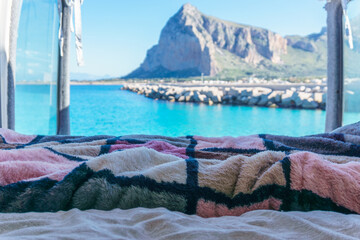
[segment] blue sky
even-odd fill
[[[240,23],[264,27],[283,35],[298,34],[304,35],[315,32],[319,32],[321,28],[326,25],[326,12],[323,7],[325,1],[313,0],[191,0],[187,1],[179,0],[91,0],[85,0],[82,9],[83,31],[83,42],[85,66],[80,68],[76,66],[75,55],[72,56],[71,73],[86,73],[101,76],[107,75],[114,76],[124,76],[139,66],[144,59],[148,49],[157,43],[161,30],[171,16],[175,14],[182,5],[188,2],[192,4],[205,14]]]
[[[77,68],[73,38],[72,45],[71,72],[80,75],[84,73],[100,77],[109,76],[113,77],[126,75],[139,66],[146,56],[146,51],[158,42],[161,30],[165,25],[168,19],[177,12],[182,5],[188,2],[194,5],[203,13],[234,22],[263,27],[284,35],[298,34],[305,35],[315,32],[319,32],[322,27],[326,25],[326,12],[323,7],[326,1],[311,0],[169,0],[85,0],[82,7],[83,43],[85,66]],[[34,66],[35,62],[32,57],[45,59],[51,52],[56,53],[52,40],[57,34],[57,30],[53,31],[53,18],[57,17],[56,6],[57,0],[23,0],[22,15],[20,21],[18,46],[24,48],[22,53],[18,48],[18,76],[23,75],[24,80],[27,74],[32,74],[34,79],[43,78],[43,76],[36,77],[34,72],[52,72],[51,67],[53,59]],[[47,69],[42,71],[35,69],[46,65]],[[25,54],[27,58],[21,59],[19,57]]]

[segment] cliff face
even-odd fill
[[[214,56],[214,45],[209,34],[206,33],[203,27],[203,21],[202,14],[194,7],[188,4],[182,7],[167,23],[163,29],[160,36],[159,43],[149,50],[145,60],[140,69],[146,72],[152,72],[158,69],[163,69],[164,74],[197,75],[201,75],[202,72],[206,75],[212,75],[216,73],[216,66]]]
[[[168,77],[173,76],[178,77],[197,76],[202,74],[210,76],[214,76],[224,68],[218,64],[215,53],[225,50],[243,59],[246,63],[257,64],[265,59],[269,60],[273,63],[281,63],[281,55],[287,53],[287,40],[279,35],[268,30],[224,21],[204,15],[193,6],[189,4],[185,4],[181,8],[167,23],[163,29],[158,44],[152,47],[147,53],[145,60],[137,70],[128,75],[128,77]]]
[[[180,77],[199,76],[203,74],[206,76],[214,76],[226,72],[240,71],[245,72],[249,75],[257,69],[264,72],[281,71],[287,63],[289,56],[284,61],[284,56],[288,55],[288,48],[297,49],[306,52],[312,53],[317,50],[317,46],[313,40],[306,39],[299,37],[287,38],[283,37],[278,34],[265,29],[233,23],[214,18],[203,14],[193,6],[189,4],[185,4],[181,8],[174,16],[169,19],[166,25],[162,30],[158,44],[154,46],[148,51],[145,59],[138,69],[129,74],[127,78],[175,77]]]
[[[217,48],[226,50],[242,58],[246,62],[256,64],[262,60],[267,59],[274,63],[281,63],[281,54],[287,53],[287,40],[277,34],[265,29],[239,25],[232,23],[223,21],[210,17],[203,16],[203,25],[206,34],[209,34],[215,47]]]

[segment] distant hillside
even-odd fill
[[[174,16],[169,19],[161,33],[159,42],[148,51],[145,59],[138,69],[129,74],[125,78],[148,78],[200,76],[202,73],[206,76],[237,77],[255,76],[260,77],[293,77],[326,76],[326,28],[322,29],[320,33],[303,36],[282,36],[266,29],[229,22],[205,15],[192,5],[186,3]]]
[[[104,79],[108,79],[114,77],[110,75],[96,75],[85,73],[71,72],[70,75],[70,79],[73,81],[90,81]]]

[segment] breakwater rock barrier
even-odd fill
[[[307,86],[293,87],[290,84],[288,89],[284,89],[284,87],[280,90],[276,90],[276,88],[264,87],[235,87],[225,86],[221,87],[217,86],[191,86],[171,85],[132,83],[122,85],[122,90],[126,90],[134,92],[156,100],[164,100],[174,102],[185,102],[202,103],[210,105],[217,104],[255,106],[289,108],[312,109],[325,109],[326,99],[326,87],[318,86],[305,87]]]

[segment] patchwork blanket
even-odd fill
[[[265,209],[292,211],[328,210],[344,213],[360,213],[360,135],[348,133],[335,133],[301,137],[291,137],[268,135],[255,135],[243,137],[231,137],[211,138],[198,136],[172,137],[139,135],[115,137],[111,136],[80,137],[70,136],[34,136],[24,135],[0,128],[0,212],[52,212],[77,208],[82,210],[89,209],[109,210],[117,208],[124,209],[139,207],[151,208],[164,207],[170,210],[207,217],[230,215],[237,216],[252,210]]]

